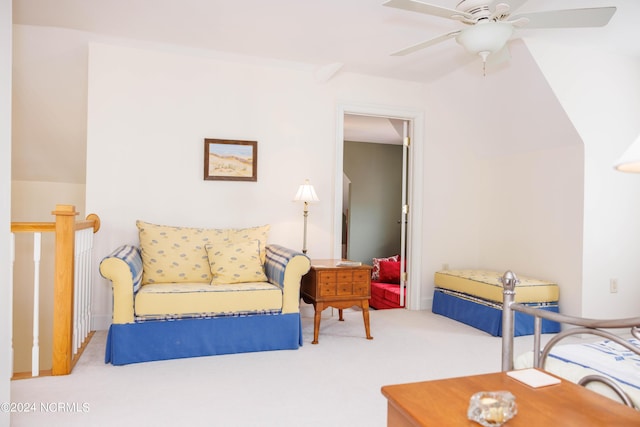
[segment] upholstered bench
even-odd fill
[[[503,286],[500,280],[503,274],[495,271],[479,270],[444,270],[435,273],[434,281],[435,285],[432,311],[484,331],[494,336],[502,336],[502,316]],[[557,284],[552,282],[528,277],[519,276],[520,282],[517,286],[516,302],[558,313],[559,288]],[[534,331],[534,320],[532,316],[522,313],[515,313],[514,336],[531,335]],[[542,323],[542,333],[555,333],[560,331],[560,324],[544,319]]]

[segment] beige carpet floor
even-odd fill
[[[491,372],[501,370],[501,339],[427,311],[390,310],[372,311],[371,319],[372,340],[365,340],[361,311],[345,310],[345,322],[337,321],[337,311],[326,310],[321,325],[319,345],[312,345],[313,327],[312,311],[306,306],[303,312],[304,346],[298,350],[239,354],[143,363],[117,367],[104,364],[105,330],[97,332],[70,376],[46,377],[12,382],[12,402],[34,403],[35,412],[12,414],[12,426],[276,426],[354,426],[381,427],[386,425],[386,401],[379,390],[384,385]],[[515,340],[515,354],[531,350],[532,337],[520,337]]]

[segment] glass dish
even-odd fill
[[[514,395],[507,391],[482,391],[475,394],[471,397],[467,415],[469,419],[478,423],[485,427],[494,427],[501,426],[517,414],[517,408]]]

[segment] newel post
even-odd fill
[[[72,362],[74,289],[74,261],[75,239],[75,218],[78,213],[73,205],[56,205],[56,210],[51,213],[56,216],[55,227],[55,251],[54,284],[53,342],[52,375],[66,375],[71,372]]]
[[[514,330],[514,313],[511,307],[515,299],[515,288],[519,281],[516,275],[511,271],[506,271],[499,281],[503,284],[502,330],[502,371],[508,371],[513,369],[513,352]]]

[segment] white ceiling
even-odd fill
[[[30,27],[28,32],[16,26],[14,37],[20,48],[14,50],[14,142],[12,175],[17,180],[53,181],[83,183],[85,174],[84,155],[86,148],[86,87],[86,57],[87,33],[96,34],[102,37],[217,51],[237,55],[274,59],[317,70],[318,76],[327,71],[325,78],[331,78],[331,71],[352,72],[427,83],[453,72],[469,70],[462,78],[474,77],[482,72],[480,59],[469,56],[453,39],[405,57],[391,57],[391,52],[458,28],[462,23],[382,6],[383,0],[46,0],[13,0],[14,23]],[[517,35],[547,39],[557,43],[603,49],[640,57],[640,0],[528,0],[520,12],[614,5],[619,9],[605,28],[523,31]],[[396,128],[386,119],[369,120],[361,116],[345,119],[345,139],[354,141],[387,142],[398,137]],[[513,60],[499,66],[508,68],[513,79],[523,78],[524,67],[534,67],[519,52],[526,48],[523,43],[512,43]],[[46,27],[56,27],[80,31],[64,33],[65,45],[59,46],[44,37],[30,38],[41,30],[46,33]],[[434,4],[453,8],[460,0],[428,0]],[[34,151],[47,154],[34,157]],[[53,155],[57,162],[48,161]],[[52,113],[65,110],[66,114]]]
[[[390,57],[389,53],[458,28],[463,24],[444,19],[382,6],[383,0],[111,0],[13,0],[14,22],[18,24],[62,27],[151,42],[165,43],[304,63],[319,67],[337,63],[345,64],[341,70],[415,81],[431,81],[454,69],[474,60],[453,39],[405,57]],[[640,14],[640,0],[529,0],[519,11],[531,11],[615,5],[618,10],[607,27],[590,29],[520,31],[519,36],[562,38],[566,41],[604,47],[640,56],[640,27],[636,22]],[[454,8],[459,0],[427,0],[436,5]]]
[[[344,141],[361,142],[401,145],[403,138],[403,121],[398,119],[350,114],[345,114],[344,119]]]

